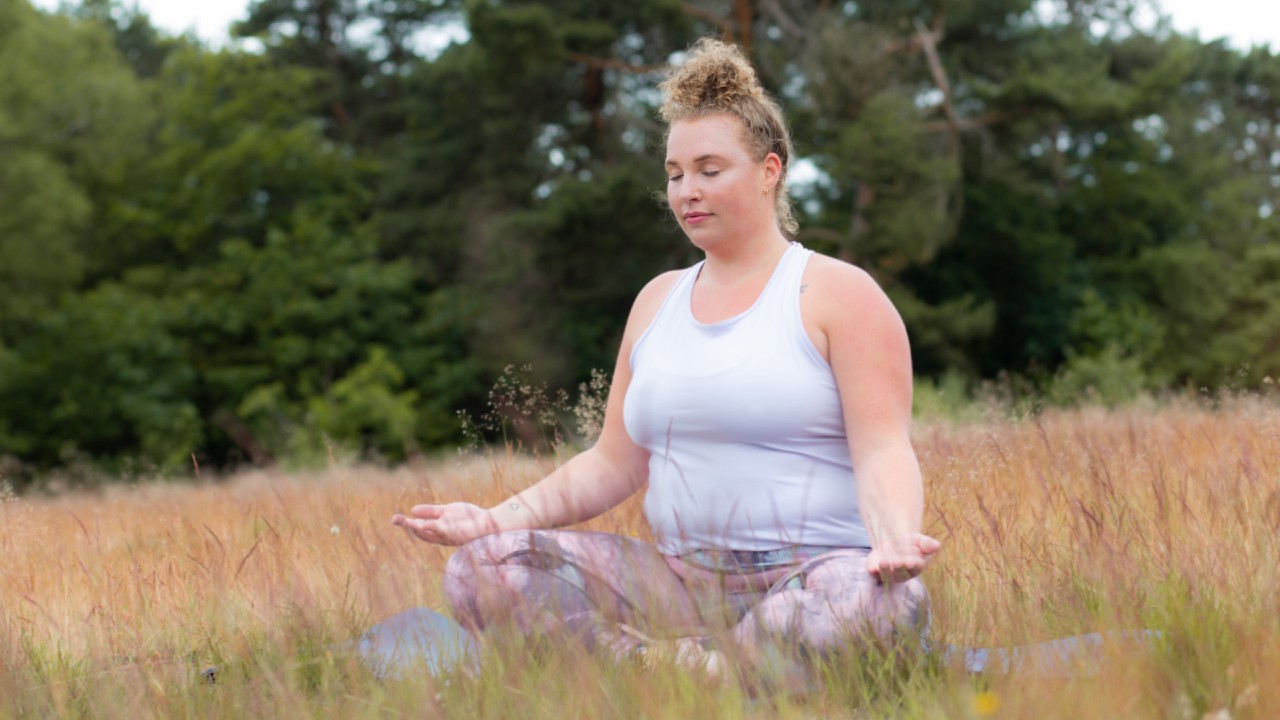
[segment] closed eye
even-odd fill
[[[679,180],[684,176],[681,175],[678,175],[674,176],[670,176],[668,179],[669,182],[675,182]]]
[[[704,171],[702,174],[707,177],[714,177],[718,175],[721,171]]]

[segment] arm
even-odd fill
[[[534,485],[488,509],[465,503],[415,505],[411,517],[396,514],[391,521],[428,542],[447,545],[459,545],[484,535],[511,530],[560,527],[586,521],[607,511],[635,493],[647,479],[648,452],[630,440],[623,423],[622,406],[631,379],[630,354],[635,342],[650,324],[679,273],[668,273],[650,282],[637,298],[628,321],[616,363],[600,437],[593,447],[579,454]]]
[[[622,502],[642,487],[647,477],[648,453],[631,441],[623,426],[622,407],[631,376],[629,358],[632,341],[626,334],[616,363],[600,437],[594,446],[576,456],[536,484],[512,496],[487,511],[494,522],[493,532],[523,529],[560,527],[586,521],[603,513]]]
[[[887,581],[903,581],[919,575],[941,545],[921,532],[924,503],[922,475],[910,439],[912,392],[912,369],[909,345],[904,325],[889,299],[865,271],[822,257],[811,276],[815,297],[809,299],[822,333],[840,394],[858,493],[859,506],[873,546],[868,561],[869,571]]]

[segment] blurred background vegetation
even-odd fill
[[[333,451],[394,462],[461,441],[460,411],[481,415],[504,367],[529,365],[532,387],[571,388],[611,365],[631,300],[647,278],[698,257],[652,196],[663,184],[656,82],[694,38],[712,33],[745,45],[769,88],[784,100],[797,136],[800,242],[869,269],[895,299],[911,334],[923,406],[950,406],[987,382],[1052,403],[1123,401],[1148,392],[1270,386],[1280,369],[1280,55],[1204,42],[1134,21],[1137,0],[563,0],[257,0],[233,31],[240,41],[219,49],[162,33],[127,2],[88,0],[48,14],[21,0],[0,0],[0,472],[18,486],[73,466],[120,474],[322,460]]]

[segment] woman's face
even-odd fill
[[[775,222],[772,195],[768,194],[778,179],[780,163],[772,153],[763,161],[754,161],[742,140],[743,128],[740,120],[730,115],[713,115],[693,119],[679,120],[672,125],[667,142],[666,170],[668,178],[667,196],[672,212],[693,243],[704,250],[727,240],[747,237],[763,230],[772,230]]]

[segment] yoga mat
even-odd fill
[[[353,644],[353,648],[378,674],[391,677],[422,666],[437,677],[458,670],[477,670],[479,661],[478,642],[454,620],[427,608],[414,608],[392,616],[372,627]],[[930,652],[939,652],[945,664],[961,664],[966,672],[977,674],[1026,674],[1035,676],[1060,678],[1090,676],[1102,671],[1108,658],[1117,653],[1149,650],[1159,633],[1151,630],[1083,634],[1045,642],[1007,648],[967,648],[951,645],[930,648]]]
[[[479,661],[479,648],[475,639],[455,621],[427,608],[414,608],[394,615],[373,626],[350,646],[379,676],[395,677],[424,666],[431,675],[440,676],[461,669],[477,670]]]
[[[1026,674],[1044,677],[1079,677],[1095,675],[1105,669],[1106,661],[1119,652],[1135,652],[1149,650],[1153,640],[1159,637],[1159,633],[1151,630],[1136,630],[1085,634],[1032,644],[1007,648],[966,648],[948,645],[939,649],[946,664],[962,663],[965,671],[976,674]]]

